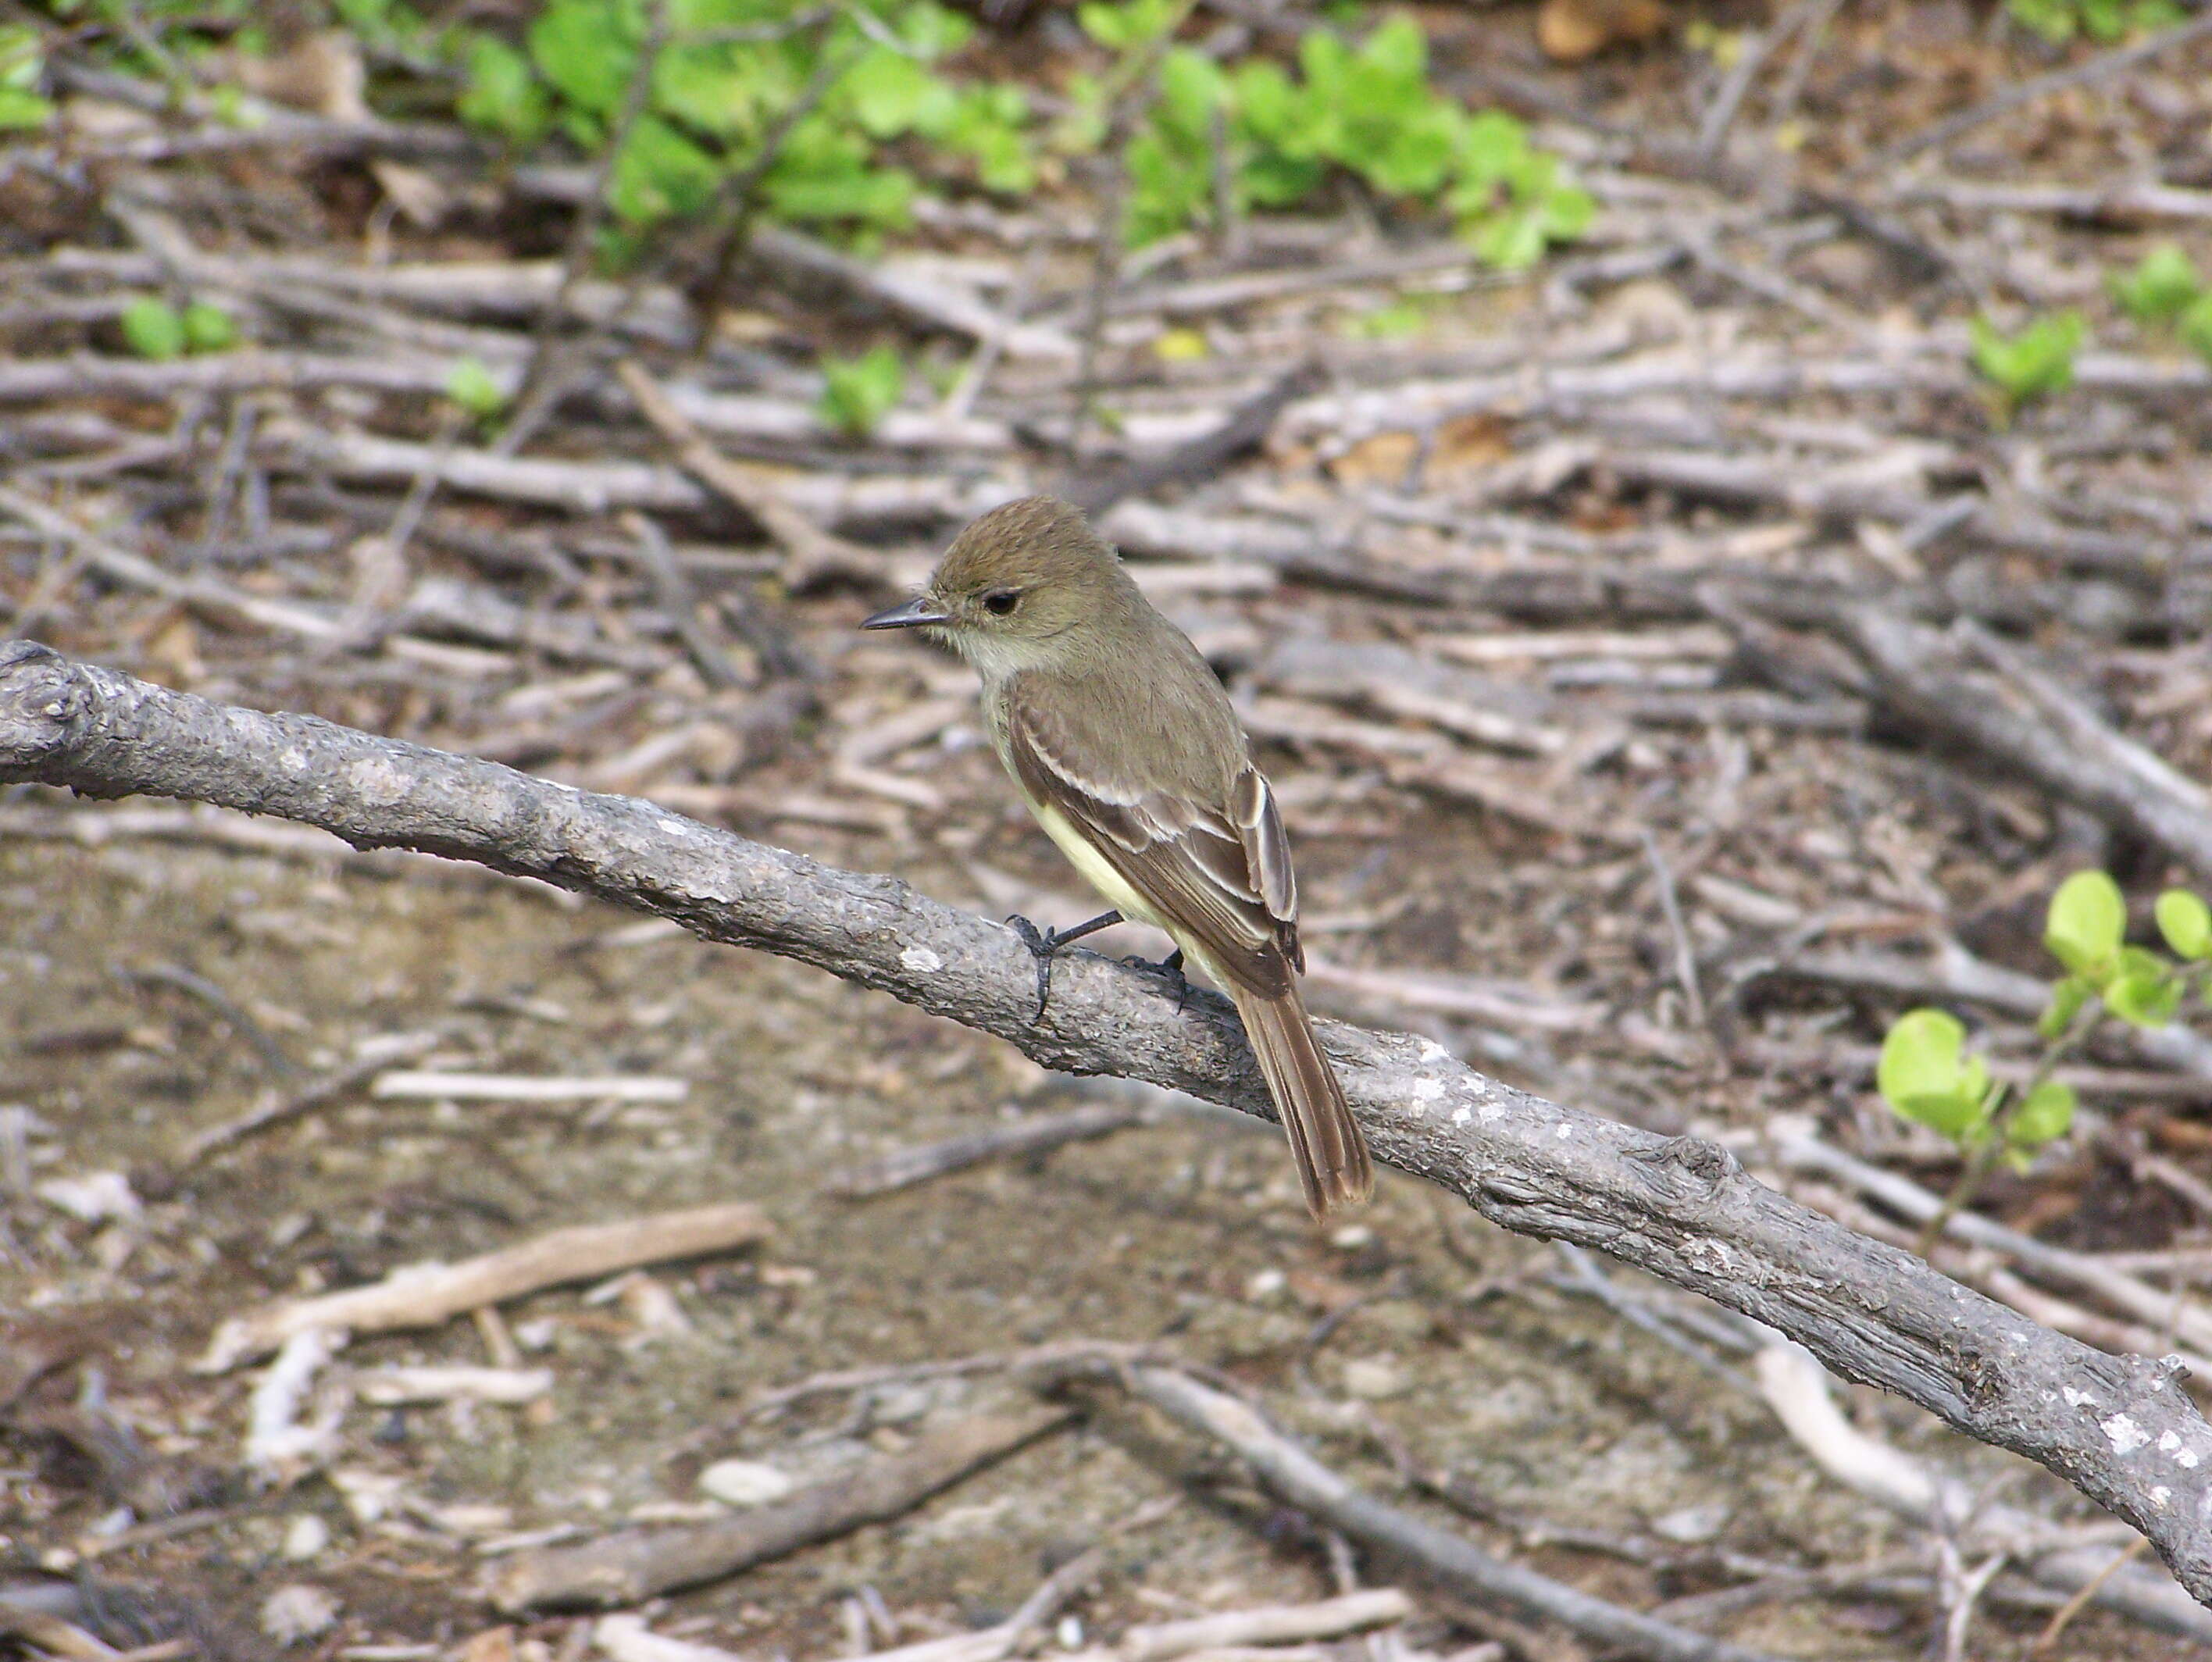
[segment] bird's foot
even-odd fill
[[[1183,1012],[1190,989],[1190,984],[1183,968],[1184,952],[1178,947],[1164,960],[1155,962],[1135,955],[1123,961],[1130,965],[1161,976],[1174,991],[1176,1011],[1179,1015]]]
[[[1123,920],[1119,912],[1110,911],[1066,930],[1040,930],[1033,922],[1017,913],[1006,919],[1035,958],[1037,968],[1037,1004],[1032,1023],[1042,1020],[1048,1000],[1052,966],[1056,955],[1068,944]]]

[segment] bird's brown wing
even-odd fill
[[[1010,761],[1020,786],[1034,798],[1051,805],[1079,830],[1115,870],[1154,905],[1218,972],[1255,992],[1274,996],[1288,988],[1291,969],[1304,967],[1296,929],[1297,899],[1286,838],[1268,786],[1248,763],[1218,804],[1196,800],[1189,792],[1152,788],[1127,778],[1030,697],[1018,682],[1009,690],[1005,727]]]

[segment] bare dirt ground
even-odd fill
[[[52,1129],[29,1143],[34,1171],[161,1170],[182,1137],[249,1107],[266,1067],[200,1004],[121,979],[152,963],[194,963],[301,1063],[337,1061],[361,1036],[459,1019],[460,1034],[426,1064],[554,1074],[631,1071],[693,1082],[680,1105],[489,1108],[352,1102],[216,1156],[137,1221],[88,1229],[46,1215],[15,1224],[15,1350],[52,1344],[71,1400],[93,1369],[101,1408],[140,1444],[111,1471],[17,1475],[9,1531],[19,1550],[53,1552],[154,1486],[203,1484],[221,1511],[191,1533],[100,1556],[100,1571],[202,1598],[247,1628],[277,1586],[308,1580],[337,1597],[354,1641],[441,1641],[478,1627],[473,1545],[552,1525],[604,1525],[701,1500],[691,1479],[710,1459],[755,1459],[803,1480],[828,1475],[1007,1390],[989,1378],[898,1382],[745,1424],[750,1397],[815,1373],[1091,1339],[1164,1342],[1265,1392],[1271,1410],[1371,1484],[1393,1484],[1379,1427],[1528,1526],[1529,1562],[1637,1605],[1718,1583],[1694,1568],[1710,1554],[1844,1564],[1898,1556],[1904,1531],[1812,1471],[1758,1403],[1563,1288],[1553,1254],[1449,1211],[1420,1184],[1388,1175],[1374,1211],[1333,1240],[1308,1224],[1272,1131],[1173,1122],[865,1202],[824,1198],[824,1172],[1049,1102],[1065,1089],[993,1043],[797,967],[676,937],[618,945],[626,919],[477,880],[441,881],[132,843],[89,849],[15,844],[5,867],[7,1021],[15,1089]],[[275,1293],[359,1283],[411,1261],[464,1257],[563,1223],[735,1198],[762,1202],[778,1232],[760,1252],[662,1275],[692,1331],[659,1337],[613,1306],[550,1292],[505,1312],[556,1377],[546,1410],[352,1410],[336,1467],[399,1480],[405,1503],[365,1526],[325,1481],[252,1496],[231,1491],[244,1388],[185,1372],[218,1320]],[[678,1601],[701,1635],[758,1655],[836,1653],[844,1600],[872,1586],[912,1640],[1003,1616],[1052,1567],[1153,1497],[1188,1484],[1186,1503],[1132,1540],[1085,1619],[1094,1629],[1332,1592],[1319,1544],[1194,1442],[1124,1409],[1031,1448],[902,1520]],[[1877,1658],[1911,1642],[1912,1614],[1885,1601],[1771,1607],[1730,1631],[1784,1655]],[[438,1334],[360,1340],[349,1365],[486,1360],[478,1334],[461,1322]],[[2010,1463],[1868,1398],[1877,1423],[1993,1477]],[[1668,1546],[1669,1574],[1544,1540],[1545,1526]],[[2110,1617],[2074,1629],[2080,1655],[2143,1653]],[[304,1562],[283,1558],[287,1532],[303,1513],[325,1520],[331,1544]]]
[[[1866,1229],[1911,1228],[1863,1193],[1759,1165],[1778,1124],[1945,1188],[1958,1162],[1871,1086],[1888,1019],[1929,1001],[1973,1013],[1980,1041],[2021,1064],[2035,1052],[2032,1009],[1967,990],[1959,963],[2048,976],[2038,937],[2051,890],[2069,871],[2104,864],[2134,897],[2209,878],[2033,778],[1908,720],[1805,595],[1870,599],[1947,629],[1978,621],[2036,656],[2087,707],[2201,780],[2212,767],[2206,470],[2212,373],[2131,331],[2104,288],[2152,241],[2171,240],[2212,270],[2212,58],[2203,39],[2118,80],[2063,89],[1936,152],[1915,172],[1877,163],[1885,145],[2020,79],[2094,55],[2053,54],[1963,5],[1844,7],[1796,96],[1808,136],[1690,166],[1668,134],[1692,134],[1724,75],[1673,45],[1547,65],[1525,8],[1437,13],[1438,60],[1474,94],[1518,100],[1603,207],[1589,243],[1510,285],[1439,255],[1408,277],[1390,258],[1439,246],[1355,204],[1124,273],[1097,346],[1117,421],[1068,455],[1036,436],[1065,420],[1072,367],[992,355],[969,419],[842,444],[805,423],[800,363],[884,333],[951,367],[974,339],[787,286],[772,264],[703,369],[661,351],[651,329],[580,333],[578,386],[516,458],[461,433],[438,403],[448,355],[463,345],[503,373],[530,353],[534,311],[551,291],[559,191],[462,191],[434,231],[375,213],[358,156],[250,149],[95,171],[13,173],[0,622],[62,648],[221,700],[295,709],[634,794],[960,903],[1066,924],[1088,913],[978,743],[966,672],[851,625],[921,571],[961,518],[1024,488],[1091,485],[1133,458],[1170,452],[1300,361],[1320,364],[1259,454],[1121,503],[1105,519],[1157,596],[1225,671],[1277,781],[1298,851],[1316,1007],[1422,1033],[1515,1083],[1665,1131],[1731,1138],[1747,1164]],[[7,1469],[1,1532],[15,1569],[102,1588],[112,1642],[166,1639],[180,1623],[211,1655],[275,1654],[267,1603],[305,1585],[329,1596],[297,1654],[582,1655],[589,1619],[533,1617],[489,1639],[483,1578],[539,1532],[679,1522],[716,1510],[696,1480],[716,1460],[769,1465],[801,1483],[833,1478],[998,1403],[1028,1400],[993,1369],[889,1378],[753,1413],[763,1393],[822,1374],[1079,1341],[1156,1343],[1249,1390],[1276,1421],[1371,1489],[1572,1584],[1779,1657],[1942,1654],[1958,1553],[1826,1476],[1778,1423],[1725,1345],[1685,1339],[1674,1295],[1511,1237],[1386,1173],[1354,1224],[1316,1231],[1271,1131],[1170,1108],[1101,1139],[862,1199],[831,1193],[836,1173],[1112,1089],[1051,1079],[995,1043],[810,971],[709,946],[531,886],[395,857],[245,846],[244,833],[180,810],[157,823],[33,788],[0,792],[0,1292]],[[1240,1465],[1108,1389],[1090,1412],[902,1517],[653,1605],[653,1629],[767,1661],[884,1649],[988,1625],[1102,1540],[1111,1566],[1045,1648],[1079,1650],[1133,1626],[1340,1590],[1328,1541]],[[253,1374],[190,1366],[224,1317],[568,1225],[726,1199],[765,1208],[762,1246],[503,1309],[510,1361],[552,1372],[550,1393],[524,1406],[341,1406],[334,1440],[303,1471],[257,1483],[241,1468]],[[2203,1061],[2111,1040],[2087,1058],[2092,1113],[2027,1174],[1992,1184],[1986,1215],[2145,1276],[2176,1311],[2162,1332],[1999,1253],[1946,1248],[1945,1267],[2114,1348],[2164,1350],[2193,1304],[2212,1206]],[[945,289],[1079,331],[1092,276],[1089,202],[978,203],[925,222],[913,266]],[[191,1161],[195,1135],[342,1071],[394,1034],[415,1069],[681,1080],[681,1100],[487,1105],[352,1089]],[[2077,386],[2007,425],[1965,367],[1966,319],[2077,305],[2094,329]],[[670,384],[759,403],[689,418],[758,464],[741,488],[853,541],[815,543],[672,467],[611,361],[634,354]],[[264,349],[245,370],[195,359],[164,378],[113,353],[114,310],[161,270],[222,294]],[[1966,1479],[1976,1495],[2055,1520],[2087,1519],[2088,1504],[2044,1474],[1869,1392],[1850,1395],[1861,1427]],[[1577,1641],[1410,1586],[1412,1623],[1357,1652],[1595,1655]],[[500,1341],[468,1322],[356,1339],[335,1380],[398,1364],[501,1359]],[[1963,1654],[2023,1657],[2064,1595],[2000,1574]],[[2090,1608],[2040,1655],[2152,1659],[2192,1647]],[[494,261],[502,292],[459,298],[331,274]],[[1425,332],[1389,343],[1346,326],[1409,293]],[[1196,327],[1208,354],[1169,361],[1160,335]],[[2156,181],[2169,195],[2130,207],[2112,193]]]

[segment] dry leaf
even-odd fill
[[[1643,43],[1660,33],[1668,23],[1668,14],[1662,0],[1543,0],[1537,20],[1539,43],[1545,52],[1558,62],[1578,62],[1616,45]]]
[[[1513,453],[1510,423],[1492,412],[1476,412],[1448,420],[1436,432],[1427,468],[1431,479],[1438,479],[1457,472],[1486,470],[1507,460]]]
[[[345,30],[327,30],[303,35],[284,50],[264,58],[243,52],[231,57],[228,71],[246,90],[273,101],[307,110],[333,120],[362,121],[371,118],[364,96],[366,74],[358,44]]]
[[[1419,438],[1411,432],[1395,431],[1375,434],[1352,446],[1328,464],[1328,471],[1340,485],[1352,487],[1373,484],[1396,487],[1406,480],[1420,452]]]

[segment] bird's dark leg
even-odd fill
[[[1006,920],[1031,952],[1037,962],[1037,1008],[1033,1021],[1042,1020],[1048,1002],[1052,965],[1054,955],[1066,945],[1125,920],[1118,911],[1109,911],[1066,930],[1040,930],[1030,920],[1016,913]]]
[[[1130,966],[1155,974],[1164,978],[1175,992],[1176,1014],[1180,1015],[1184,1009],[1191,986],[1183,970],[1184,955],[1182,949],[1176,948],[1164,959],[1157,962],[1133,955],[1121,961]]]
[[[1178,1016],[1183,1011],[1191,986],[1183,970],[1184,955],[1182,948],[1176,948],[1158,967],[1176,992],[1176,1010]]]

